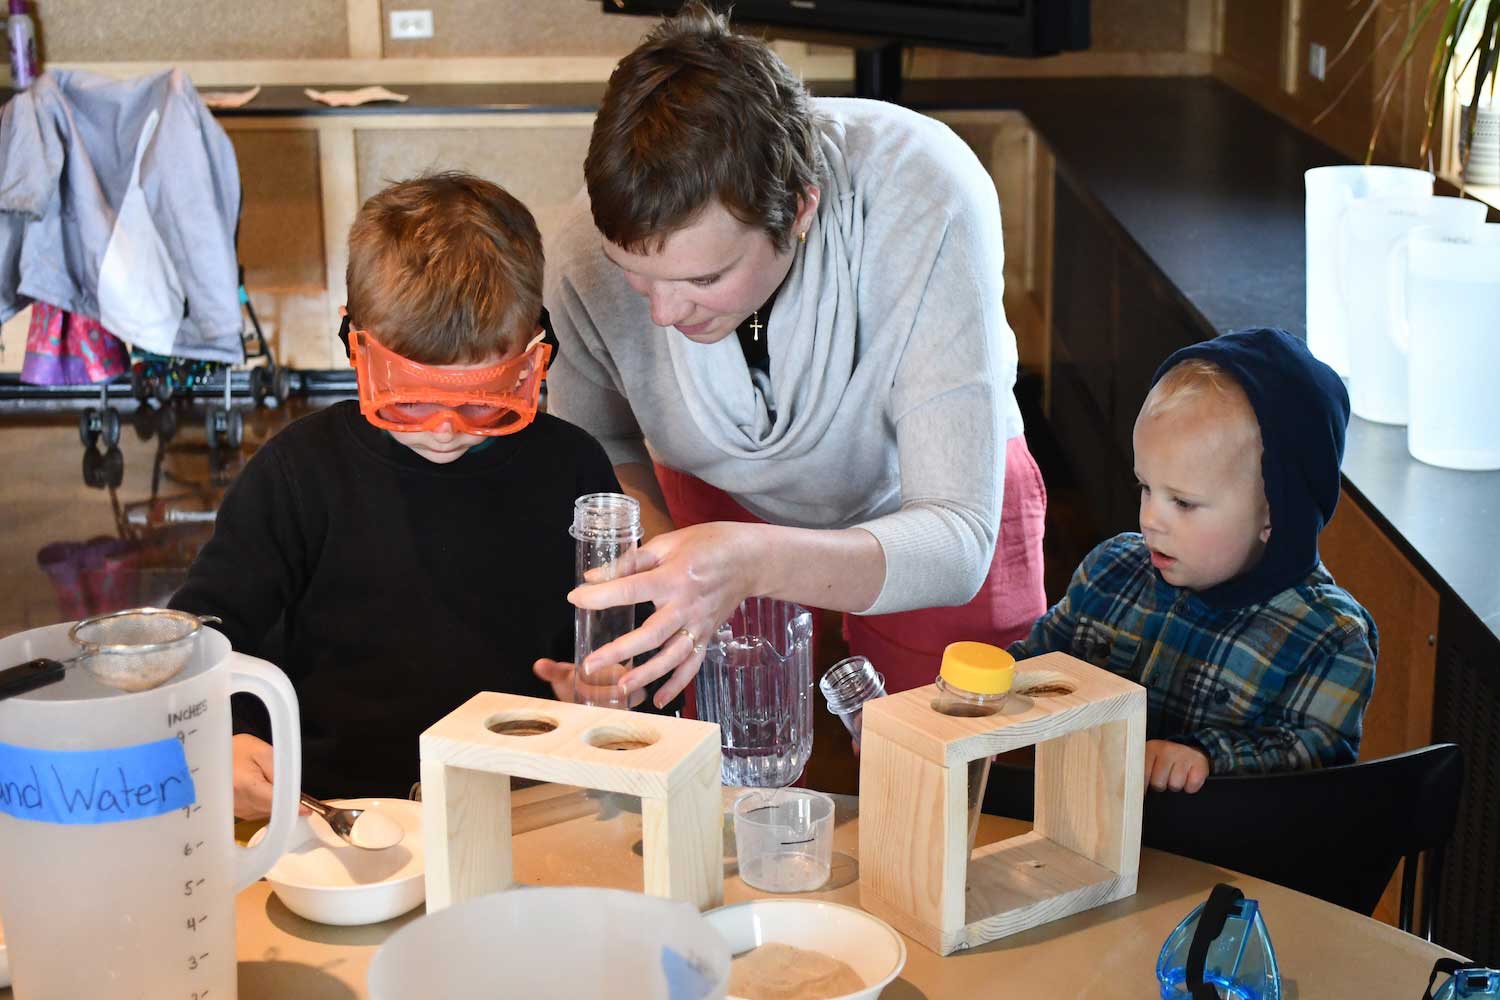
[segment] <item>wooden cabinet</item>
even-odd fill
[[[1123,460],[1111,434],[1114,406],[1115,329],[1118,252],[1113,235],[1102,226],[1071,186],[1059,178],[1054,195],[1054,247],[1052,289],[1049,418],[1095,532],[1101,538],[1131,525],[1118,517],[1125,487],[1130,486],[1128,459]]]
[[[1360,758],[1368,761],[1432,743],[1439,604],[1439,594],[1346,490],[1332,520],[1320,537],[1321,558],[1338,583],[1351,593],[1370,613],[1378,625],[1379,647],[1375,692],[1365,716]]]
[[[1437,592],[1363,509],[1346,489],[1334,516],[1320,538],[1320,555],[1337,582],[1353,595],[1376,620],[1379,643],[1375,689],[1365,715],[1359,759],[1372,760],[1428,745],[1432,740],[1440,597]],[[1399,867],[1375,911],[1376,918],[1395,924],[1398,910],[1401,871]]]
[[[1157,366],[1173,351],[1206,337],[1156,272],[1099,217],[1068,183],[1060,179],[1055,188],[1055,212],[1050,419],[1081,491],[1098,538],[1138,528],[1138,497],[1133,469],[1132,430]]]

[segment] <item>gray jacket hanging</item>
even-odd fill
[[[82,71],[50,71],[0,109],[0,321],[38,300],[97,319],[121,339],[151,353],[227,363],[243,360],[235,238],[240,200],[239,178],[233,146],[181,70],[171,70],[125,82]]]

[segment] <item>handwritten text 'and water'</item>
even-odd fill
[[[148,743],[112,749],[76,751],[41,750],[0,743],[0,811],[19,819],[58,824],[100,824],[148,818],[191,806],[196,802],[195,787],[181,741],[170,738]]]

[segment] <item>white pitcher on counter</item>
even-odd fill
[[[1362,199],[1349,205],[1343,230],[1344,295],[1350,353],[1349,392],[1353,414],[1378,423],[1405,425],[1408,418],[1408,345],[1410,341],[1406,307],[1407,263],[1410,233],[1420,225],[1434,228],[1445,237],[1464,239],[1483,225],[1488,206],[1472,199],[1404,195]]]
[[[1410,337],[1408,450],[1413,457],[1428,464],[1459,470],[1500,470],[1500,223],[1477,226],[1465,237],[1434,227],[1417,228],[1411,235],[1407,278],[1406,313]]]
[[[1350,351],[1342,298],[1341,235],[1347,209],[1359,199],[1388,195],[1424,196],[1433,193],[1434,175],[1429,172],[1405,167],[1341,165],[1314,168],[1305,173],[1306,285],[1306,312],[1307,344],[1310,351],[1346,379],[1350,373]]]
[[[296,694],[284,674],[270,664],[236,653],[220,633],[203,628],[187,665],[174,679],[150,690],[126,692],[99,684],[88,670],[73,668],[57,683],[0,701],[0,923],[4,926],[16,995],[25,1000],[73,1000],[84,997],[139,997],[154,1000],[233,1000],[237,992],[235,895],[266,872],[288,846],[296,822],[301,758]],[[274,806],[267,835],[255,848],[237,848],[233,834],[230,694],[250,692],[269,709],[274,743]],[[65,623],[0,638],[0,665],[46,657],[61,661],[76,652]]]

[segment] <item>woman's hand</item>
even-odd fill
[[[543,658],[535,661],[533,668],[534,674],[551,685],[555,699],[564,702],[577,702],[574,679],[575,670],[574,663]],[[618,696],[618,692],[609,687],[585,685],[581,690],[585,700],[593,705],[607,702]],[[634,708],[644,701],[645,694],[642,689],[629,692],[629,707]]]
[[[1148,786],[1157,791],[1184,791],[1191,794],[1200,790],[1211,771],[1209,758],[1196,748],[1168,740],[1146,740],[1145,747],[1145,775]]]
[[[657,708],[665,705],[686,687],[701,665],[708,640],[745,598],[759,592],[756,576],[757,560],[765,558],[764,526],[732,522],[708,522],[659,535],[620,560],[614,568],[617,578],[602,583],[586,582],[568,595],[576,607],[592,610],[653,602],[656,611],[633,631],[593,651],[584,662],[587,669],[597,669],[611,663],[619,663],[659,647],[657,654],[624,675],[620,684],[632,693],[669,672],[673,677],[655,693]]]

